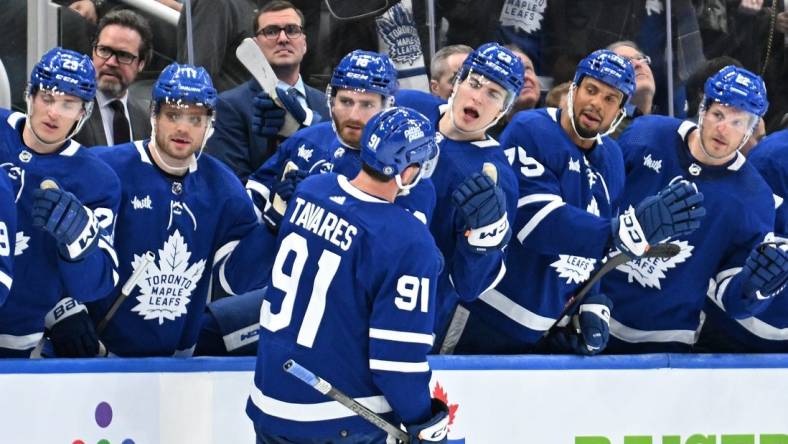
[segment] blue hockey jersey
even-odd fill
[[[12,287],[13,279],[14,243],[12,240],[16,233],[17,221],[17,213],[15,200],[16,196],[14,192],[12,183],[6,175],[0,175],[0,308],[4,304]]]
[[[476,347],[465,348],[464,352],[481,353],[491,350],[502,353],[517,353],[529,350],[555,321],[568,299],[588,277],[611,245],[611,219],[616,213],[616,203],[624,185],[623,162],[620,149],[615,141],[607,137],[591,149],[585,150],[575,145],[560,125],[560,110],[551,108],[519,112],[504,130],[501,141],[518,180],[517,214],[513,226],[513,237],[508,248],[506,260],[507,273],[497,287],[481,295],[478,301],[469,306],[471,316],[501,334],[499,338],[488,338]],[[478,336],[467,330],[463,338]]]
[[[788,236],[788,189],[788,128],[771,134],[760,142],[749,154],[748,159],[763,177],[774,193],[776,214],[775,227],[775,232],[784,236]]]
[[[740,154],[723,166],[705,166],[692,157],[687,143],[696,124],[662,116],[644,116],[637,119],[618,139],[624,152],[627,183],[621,207],[635,206],[644,198],[657,192],[677,177],[692,181],[703,194],[707,215],[701,222],[701,228],[686,236],[670,239],[682,249],[675,257],[667,259],[644,259],[630,262],[609,273],[603,280],[602,290],[615,302],[610,323],[611,339],[607,350],[611,352],[686,351],[696,342],[701,313],[708,289],[711,298],[721,303],[740,297],[729,286],[754,246],[763,241],[772,228],[775,213],[771,191],[752,165]],[[748,315],[739,311],[727,313],[735,318]]]
[[[256,202],[261,201],[268,206],[270,191],[275,183],[281,180],[283,171],[288,162],[292,162],[301,170],[314,174],[332,171],[352,179],[357,175],[361,168],[360,150],[345,146],[338,139],[330,120],[302,129],[285,140],[277,149],[276,153],[267,160],[262,167],[249,176],[246,186]],[[430,180],[421,180],[409,193],[398,197],[396,203],[411,212],[426,224],[430,221],[435,203],[435,193],[433,185]]]
[[[217,268],[218,282],[226,292],[233,294],[263,287],[268,267],[256,260],[257,256],[270,257],[276,239],[257,221],[251,202],[239,181],[225,165],[208,155],[202,155],[183,177],[169,175],[157,167],[150,157],[147,139],[112,147],[98,147],[91,150],[118,174],[122,187],[122,196],[115,233],[115,245],[119,259],[120,282],[125,283],[137,268],[145,267],[136,286],[122,304],[100,338],[111,353],[123,356],[160,356],[189,354],[197,339],[201,320],[209,294],[212,271]],[[89,311],[95,320],[102,319],[114,301],[114,297],[89,304]],[[145,251],[153,252],[154,261],[146,264]],[[228,265],[228,258],[235,258],[239,266]]]
[[[119,201],[120,187],[118,179],[114,172],[90,152],[74,141],[68,141],[56,152],[49,154],[38,154],[27,147],[22,140],[22,132],[27,119],[24,114],[0,110],[0,160],[13,185],[17,201],[17,230],[15,234],[14,282],[5,305],[0,308],[0,356],[27,356],[43,336],[45,314],[61,299],[68,296],[83,302],[100,299],[109,295],[118,281],[116,253],[112,245],[111,234]],[[87,208],[91,209],[99,221],[102,231],[97,248],[80,260],[71,262],[61,258],[55,238],[43,230],[32,226],[33,192],[45,178],[54,179],[62,189],[73,193]]]
[[[288,358],[294,360],[379,414],[391,420],[413,425],[431,418],[429,384],[431,374],[426,355],[432,343],[436,281],[442,262],[436,246],[424,224],[398,206],[369,195],[354,187],[346,177],[334,173],[308,177],[301,183],[289,204],[279,231],[279,248],[261,312],[261,333],[254,383],[246,411],[259,431],[287,437],[338,439],[343,429],[353,434],[374,431],[374,427],[339,403],[330,400],[282,369]]]

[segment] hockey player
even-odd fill
[[[566,302],[612,246],[633,256],[642,255],[647,247],[676,232],[696,227],[695,215],[688,210],[702,199],[688,183],[682,183],[644,201],[635,209],[617,218],[615,205],[624,183],[621,153],[616,143],[608,137],[624,114],[623,108],[634,91],[634,72],[630,63],[610,51],[602,50],[588,55],[578,65],[565,109],[550,108],[523,112],[516,115],[501,136],[519,183],[519,196],[513,232],[517,235],[509,244],[506,262],[507,273],[496,288],[482,294],[476,302],[468,305],[470,317],[457,347],[458,353],[520,353],[533,351],[541,337],[556,320]],[[608,336],[607,319],[612,305],[603,293],[591,293],[573,316],[573,324],[558,330],[546,341],[545,351],[596,354],[605,347]]]
[[[17,214],[15,200],[16,195],[13,190],[13,185],[10,180],[6,175],[0,175],[0,308],[5,303],[11,288],[13,281],[14,244],[10,241],[15,234],[17,226]]]
[[[695,342],[706,295],[728,316],[736,318],[749,317],[762,311],[782,289],[788,276],[788,253],[772,245],[761,245],[773,227],[775,214],[772,192],[755,169],[738,151],[751,135],[754,127],[767,108],[766,90],[761,78],[744,69],[728,66],[706,80],[697,127],[692,123],[662,116],[644,116],[636,120],[619,138],[624,154],[627,182],[621,205],[625,208],[666,185],[682,179],[692,180],[705,197],[704,206],[709,213],[702,230],[672,236],[670,242],[681,247],[681,252],[669,260],[648,259],[629,263],[610,273],[603,282],[602,290],[613,299],[615,310],[610,321],[610,352],[666,352],[689,351]]]
[[[435,244],[423,223],[397,205],[392,205],[397,195],[416,184],[425,162],[437,154],[432,127],[423,115],[406,108],[390,108],[369,120],[361,138],[362,169],[353,180],[333,173],[307,177],[295,191],[279,230],[279,249],[261,312],[261,336],[253,389],[247,404],[247,413],[254,423],[258,444],[337,442],[358,444],[385,442],[387,435],[335,401],[330,401],[307,385],[282,370],[283,362],[292,359],[330,381],[344,392],[391,421],[401,421],[414,444],[446,442],[447,408],[443,402],[430,398],[428,385],[431,372],[425,356],[432,343],[436,281],[442,262]]]
[[[271,256],[276,239],[258,221],[251,203],[242,186],[226,166],[212,157],[200,155],[211,132],[216,104],[216,91],[205,68],[172,63],[163,70],[152,89],[152,138],[117,146],[94,148],[96,155],[112,167],[121,180],[122,198],[115,234],[115,243],[120,264],[120,278],[123,283],[138,272],[142,274],[99,338],[111,353],[123,356],[189,356],[196,342],[201,319],[210,290],[212,270],[217,269],[218,280],[213,285],[220,285],[229,294],[263,287],[270,263],[258,258]],[[88,305],[91,315],[99,324],[116,298],[108,298]],[[146,252],[153,253],[152,261],[146,261]]]
[[[0,356],[27,357],[40,341],[46,329],[58,357],[97,353],[98,349],[83,345],[81,337],[95,337],[88,314],[80,303],[108,296],[118,281],[116,254],[112,246],[110,232],[114,224],[120,194],[117,176],[102,162],[71,139],[89,117],[96,89],[94,68],[89,57],[69,50],[54,48],[46,53],[32,70],[26,93],[27,114],[0,111],[0,158],[13,184],[17,202],[17,231],[8,235],[15,258],[14,267],[16,280],[0,313]]]
[[[781,130],[770,135],[764,139],[757,145],[757,149],[751,150],[747,158],[763,177],[774,193],[776,213],[775,232],[788,237],[788,130]]]

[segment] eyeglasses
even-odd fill
[[[256,37],[261,35],[268,39],[275,39],[279,37],[281,31],[284,31],[287,37],[287,38],[294,39],[301,37],[304,33],[300,25],[289,24],[282,27],[275,25],[270,25],[263,28],[256,32]]]
[[[651,63],[651,59],[648,55],[642,54],[638,54],[640,55],[629,57],[625,56],[621,56],[633,62],[637,61],[645,63],[646,65],[650,65]]]
[[[126,52],[127,51],[116,50],[110,47],[101,45],[97,45],[94,47],[96,55],[105,60],[107,60],[114,55],[119,64],[130,64],[134,62],[139,56]]]

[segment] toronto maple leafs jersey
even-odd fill
[[[227,293],[244,292],[263,285],[267,276],[265,265],[255,261],[255,254],[248,253],[240,269],[227,264],[228,260],[243,251],[259,250],[260,254],[273,248],[275,240],[258,222],[249,199],[239,181],[225,165],[208,155],[202,155],[183,177],[169,175],[157,167],[151,159],[147,140],[110,147],[95,147],[92,151],[116,171],[122,183],[122,196],[115,233],[115,244],[120,264],[120,282],[125,283],[139,268],[143,270],[137,283],[100,337],[111,353],[123,356],[165,356],[180,352],[188,354],[196,342],[211,283],[212,269],[217,268],[217,282]],[[115,297],[89,304],[89,310],[96,322],[105,316]],[[152,252],[152,261],[146,261],[146,252]]]
[[[282,179],[283,172],[288,162],[292,162],[301,170],[314,174],[332,171],[350,178],[355,177],[361,169],[360,150],[348,147],[340,142],[330,121],[320,123],[300,130],[285,140],[277,149],[276,153],[267,160],[262,167],[249,176],[246,186],[256,201],[268,205],[270,191],[276,182]],[[405,195],[397,197],[396,203],[414,214],[427,225],[431,218],[435,202],[435,190],[430,180],[423,179]]]
[[[748,160],[759,172],[771,188],[774,194],[776,214],[775,227],[775,232],[784,236],[788,236],[788,190],[788,128],[771,134],[761,141],[748,155]]]
[[[283,218],[278,237],[279,249],[261,311],[261,330],[254,384],[245,410],[258,429],[274,435],[307,438],[336,438],[343,429],[353,434],[374,431],[375,427],[348,409],[283,371],[282,365],[291,358],[377,413],[392,421],[415,424],[431,418],[429,384],[431,373],[426,355],[432,343],[436,281],[442,262],[436,246],[425,225],[402,208],[367,194],[354,187],[346,177],[332,173],[308,177],[298,187]]]
[[[0,309],[0,356],[27,356],[43,336],[45,314],[61,299],[68,296],[83,302],[100,299],[109,295],[118,281],[116,254],[112,246],[111,235],[120,194],[118,178],[112,170],[77,142],[68,141],[56,152],[49,154],[38,154],[27,147],[22,140],[22,132],[27,119],[24,114],[0,109],[0,160],[12,184],[17,203],[17,224],[15,239],[9,234],[14,245],[14,282],[5,304]],[[70,262],[60,256],[55,238],[50,234],[32,225],[33,192],[45,178],[54,179],[61,189],[71,192],[88,208],[92,210],[99,222],[102,232],[95,249],[80,260]]]
[[[472,346],[457,346],[468,353],[484,353],[487,346],[502,353],[515,353],[527,351],[555,321],[568,299],[587,278],[611,245],[611,219],[615,214],[616,201],[622,191],[624,182],[623,165],[620,148],[614,140],[605,137],[591,149],[585,150],[576,145],[560,125],[560,110],[551,108],[519,112],[504,130],[501,141],[518,181],[517,213],[513,225],[513,237],[508,247],[506,262],[506,274],[496,288],[482,294],[476,302],[468,306],[472,317],[503,334],[497,339],[491,338],[476,349]],[[471,323],[463,336],[461,343],[474,336]]]
[[[17,223],[17,213],[15,200],[16,194],[14,193],[13,186],[7,175],[0,175],[0,308],[5,303],[11,288],[13,280],[14,244],[13,240],[15,236]]]
[[[603,280],[602,289],[614,302],[610,323],[611,340],[608,346],[609,352],[686,351],[696,342],[696,334],[707,293],[722,305],[741,295],[726,290],[736,286],[730,284],[754,246],[763,241],[772,228],[775,213],[771,191],[752,165],[739,153],[729,163],[719,166],[707,166],[694,159],[689,150],[688,143],[691,133],[697,129],[696,124],[662,116],[644,116],[637,119],[619,138],[624,154],[627,181],[621,207],[635,206],[647,196],[655,194],[677,177],[692,181],[704,196],[703,204],[707,213],[699,229],[688,235],[674,238],[669,241],[681,247],[680,254],[668,259],[643,259],[630,262],[609,273]],[[747,313],[729,311],[730,316],[741,317]]]

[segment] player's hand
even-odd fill
[[[97,13],[96,8],[93,2],[89,0],[79,0],[70,4],[69,8],[75,11],[87,21],[94,25],[97,23]]]
[[[72,298],[68,297],[61,300],[45,317],[45,333],[52,343],[57,357],[95,357],[99,352],[99,341],[92,321],[85,306]]]
[[[262,137],[268,138],[276,136],[284,124],[285,111],[276,105],[272,98],[264,91],[262,91],[253,98],[253,104],[252,127],[254,133]]]
[[[68,260],[76,261],[92,251],[96,246],[100,231],[98,221],[91,210],[85,207],[73,194],[58,188],[49,188],[33,190],[34,199],[32,209],[32,224],[49,232],[57,240],[61,256]]]
[[[290,171],[285,174],[282,180],[274,184],[272,188],[272,194],[271,202],[273,202],[275,196],[279,196],[287,204],[294,193],[296,188],[301,181],[308,176],[308,172],[296,169]],[[268,206],[263,213],[263,219],[268,227],[276,233],[286,208],[276,208],[277,206],[272,204]]]
[[[631,257],[640,257],[647,251],[648,247],[671,237],[686,235],[692,232],[700,226],[700,219],[704,217],[707,211],[702,207],[703,199],[703,194],[698,191],[695,185],[685,180],[680,180],[669,185],[656,195],[647,197],[637,205],[637,209],[630,208],[623,214],[612,221],[613,242],[616,248]]]
[[[462,215],[464,224],[462,228],[465,241],[460,244],[465,244],[474,251],[482,254],[502,248],[507,244],[511,236],[511,229],[508,222],[506,208],[506,200],[503,192],[489,176],[478,173],[474,173],[459,185],[452,195],[452,201]]]
[[[551,352],[562,353],[571,353],[583,355],[594,355],[600,353],[607,345],[609,337],[610,312],[613,306],[612,301],[604,294],[599,293],[589,295],[578,308],[577,313],[572,316],[571,325],[558,329],[547,338],[549,346]]]
[[[443,443],[447,442],[449,415],[449,410],[446,404],[441,400],[433,398],[431,401],[432,417],[424,423],[415,425],[410,425],[406,426],[406,430],[411,440],[411,444],[422,444]]]
[[[321,120],[319,114],[313,113],[311,109],[305,109],[298,100],[297,93],[294,88],[291,88],[292,93],[289,93],[283,89],[277,87],[277,93],[278,99],[281,103],[283,108],[303,127],[313,125]]]
[[[745,297],[755,303],[773,298],[782,292],[788,284],[788,245],[784,244],[769,243],[761,244],[752,250],[742,269],[742,273],[749,277],[745,289]]]

